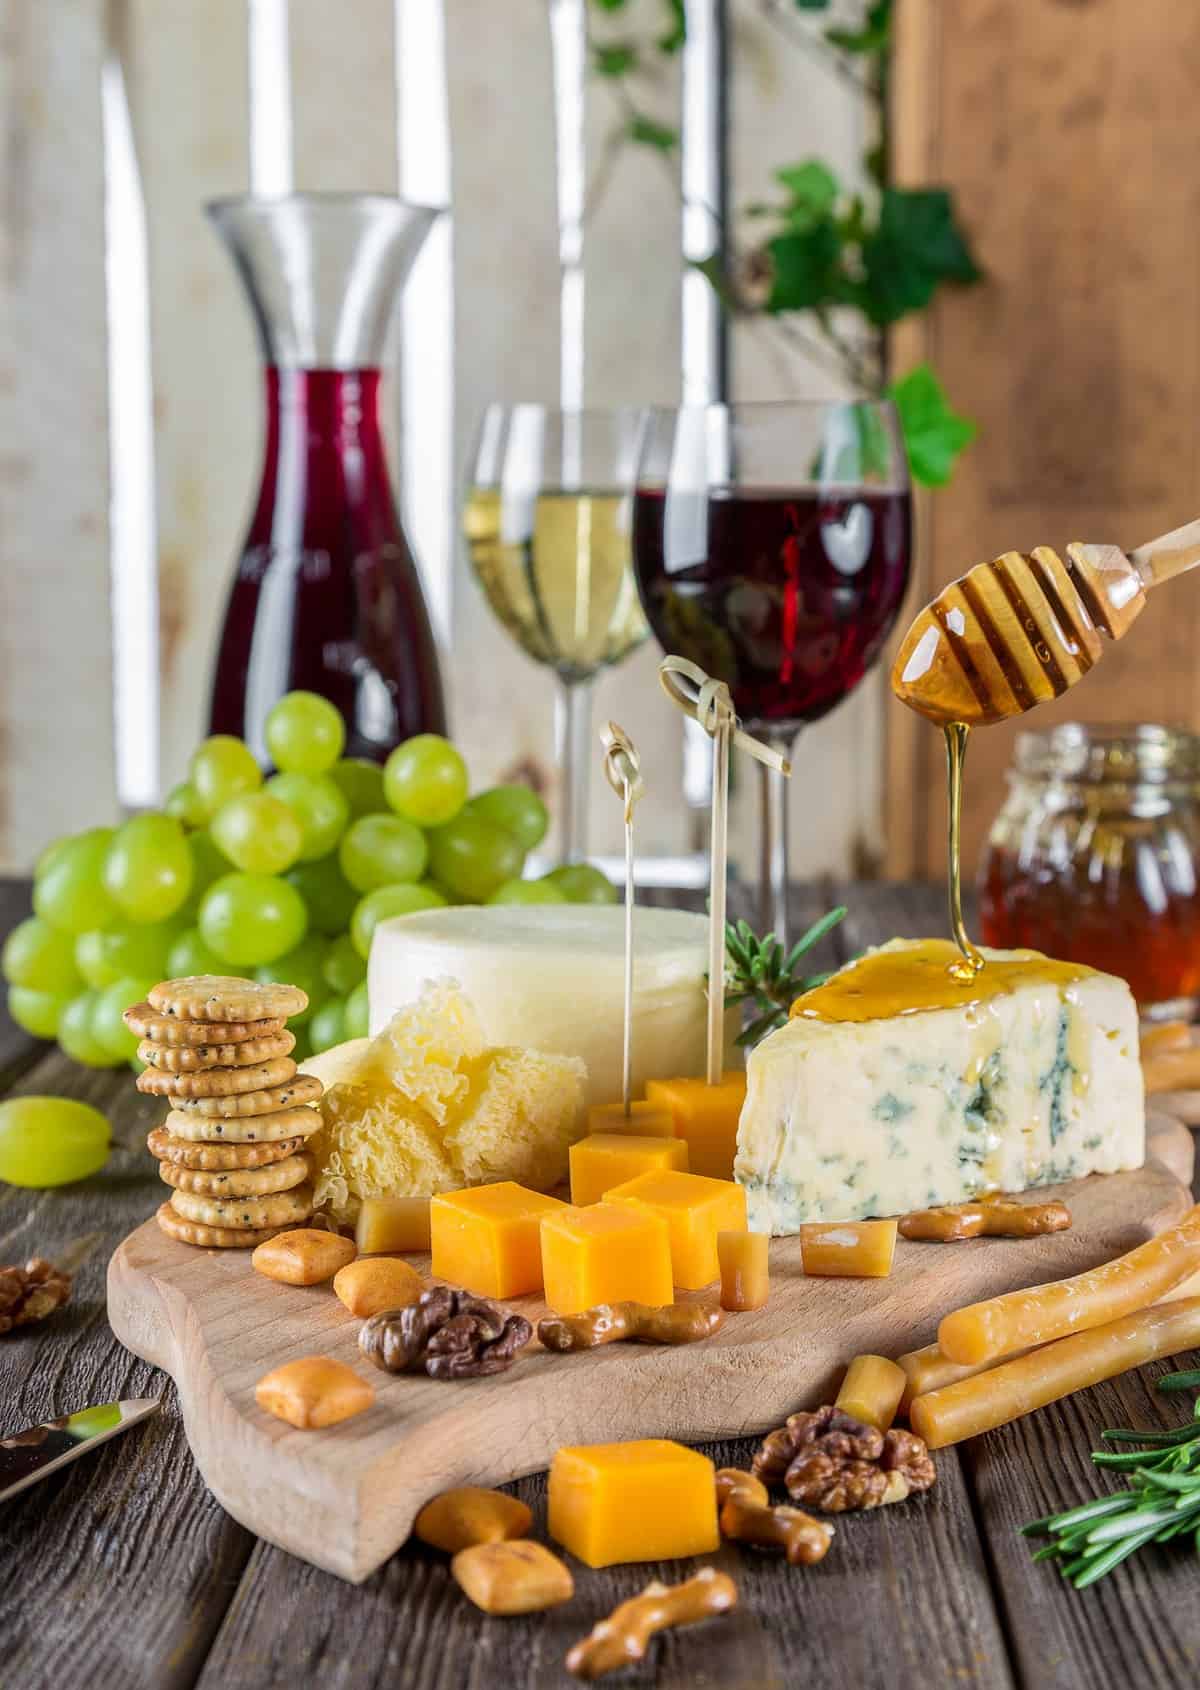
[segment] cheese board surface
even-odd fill
[[[805,1279],[796,1237],[771,1244],[772,1297],[761,1311],[730,1315],[714,1338],[674,1349],[621,1343],[573,1355],[554,1355],[533,1344],[507,1374],[457,1384],[376,1372],[358,1351],[356,1321],[326,1286],[283,1286],[254,1274],[246,1251],[203,1251],[172,1241],[150,1219],[123,1241],[108,1266],[108,1313],[114,1333],[131,1351],[169,1372],[178,1386],[186,1433],[204,1480],[229,1513],[260,1536],[348,1580],[362,1581],[401,1545],[422,1502],[454,1484],[500,1484],[547,1466],[558,1446],[661,1435],[691,1442],[763,1432],[795,1410],[832,1398],[846,1362],[858,1352],[897,1354],[932,1341],[946,1311],[993,1294],[1071,1275],[1117,1255],[1174,1223],[1190,1207],[1193,1147],[1189,1130],[1169,1116],[1149,1116],[1147,1164],[1135,1172],[1094,1177],[1037,1193],[1063,1197],[1073,1212],[1072,1230],[1023,1241],[984,1239],[948,1245],[899,1242],[893,1272],[887,1280]],[[319,1431],[299,1431],[257,1408],[253,1391],[259,1377],[282,1362],[309,1354],[331,1355],[352,1365],[378,1388],[374,1406],[356,1419]],[[546,1306],[528,1296],[512,1303],[535,1322]]]

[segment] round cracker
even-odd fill
[[[250,1143],[193,1141],[172,1135],[164,1125],[151,1130],[146,1142],[152,1154],[161,1161],[193,1170],[222,1171],[262,1167],[285,1160],[302,1149],[306,1141],[303,1135],[282,1138],[274,1141],[258,1141]],[[306,1118],[316,1111],[296,1111]]]
[[[171,1045],[143,1039],[138,1046],[137,1055],[139,1060],[157,1070],[176,1072],[197,1072],[222,1067],[243,1067],[289,1056],[296,1044],[295,1036],[286,1030],[277,1034],[252,1039],[239,1043],[221,1043],[194,1045]]]
[[[150,1095],[218,1100],[246,1093],[260,1092],[283,1086],[297,1074],[297,1067],[290,1057],[282,1056],[241,1067],[206,1068],[196,1072],[178,1072],[148,1068],[138,1075],[136,1083],[139,1090]]]
[[[169,1201],[173,1210],[185,1220],[215,1228],[248,1229],[259,1230],[291,1225],[310,1218],[314,1208],[312,1185],[302,1184],[289,1190],[267,1195],[221,1199],[176,1189]]]
[[[175,1189],[212,1198],[230,1198],[259,1197],[289,1190],[304,1183],[310,1176],[312,1169],[311,1158],[302,1154],[296,1154],[285,1159],[259,1167],[212,1171],[194,1170],[165,1160],[158,1165],[160,1178]]]
[[[281,983],[259,983],[245,978],[202,975],[159,982],[148,994],[148,1002],[163,1016],[202,1022],[250,1021],[281,1016],[286,1018],[302,1012],[308,1007],[308,995],[297,986]]]
[[[156,1214],[157,1224],[167,1235],[182,1243],[199,1247],[250,1249],[271,1238],[286,1228],[270,1227],[257,1229],[232,1229],[208,1226],[188,1221],[172,1210],[170,1201],[162,1203]]]
[[[165,1121],[165,1131],[178,1140],[207,1143],[228,1143],[236,1145],[269,1144],[296,1137],[306,1140],[324,1124],[320,1111],[308,1106],[283,1108],[258,1115],[232,1118],[213,1117],[199,1112],[172,1109]]]
[[[255,1091],[216,1097],[191,1097],[175,1094],[170,1097],[172,1111],[228,1119],[275,1113],[294,1107],[315,1104],[323,1094],[321,1082],[309,1076],[298,1075],[286,1084]]]
[[[285,1016],[257,1020],[218,1023],[182,1020],[160,1015],[149,1002],[141,1002],[123,1011],[123,1020],[135,1035],[162,1045],[191,1046],[219,1043],[233,1044],[277,1034],[285,1028]]]

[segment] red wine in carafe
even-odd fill
[[[210,731],[242,735],[265,762],[263,726],[269,708],[289,689],[309,689],[333,701],[347,724],[346,754],[382,760],[397,743],[421,731],[445,731],[446,719],[436,651],[416,567],[396,512],[378,417],[379,369],[283,368],[266,368],[267,419],[264,469],[258,502],[227,602],[211,695]]]
[[[910,499],[906,491],[851,488],[786,490],[711,487],[703,491],[638,490],[634,512],[634,550],[637,579],[647,618],[664,649],[686,656],[729,685],[738,714],[748,722],[789,731],[832,710],[865,677],[894,621],[908,581],[911,541]]]

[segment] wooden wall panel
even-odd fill
[[[258,356],[247,302],[230,261],[203,210],[205,201],[249,187],[249,122],[246,0],[208,0],[202,32],[188,0],[124,0],[117,39],[124,69],[146,215],[159,576],[161,765],[164,791],[183,776],[191,750],[206,731],[211,668],[230,578],[259,482],[262,402]]]
[[[0,865],[23,870],[50,836],[115,816],[109,573],[107,394],[104,250],[104,181],[100,78],[104,47],[103,0],[8,0],[0,10],[0,789]]]
[[[1200,275],[1193,255],[1200,204],[1200,162],[1189,112],[1200,67],[1200,9],[1157,0],[1130,6],[1098,0],[1068,5],[1026,0],[906,0],[898,66],[896,126],[905,173],[954,185],[988,277],[982,287],[942,298],[923,325],[900,340],[905,357],[932,356],[955,402],[979,419],[981,434],[947,491],[934,495],[923,510],[920,594],[1001,550],[1079,539],[1133,545],[1195,516],[1200,502],[1195,418],[1200,407]],[[1162,589],[1133,631],[1075,691],[1025,724],[1142,719],[1200,723],[1200,579],[1191,576]],[[895,868],[940,873],[945,858],[940,736],[895,704],[888,719],[893,745],[890,808]],[[1015,727],[1007,725],[978,732],[971,745],[965,794],[965,845],[970,864],[1003,795],[1002,771],[1011,759]]]

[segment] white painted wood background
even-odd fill
[[[233,273],[200,209],[212,195],[273,187],[255,143],[248,0],[3,0],[0,36],[0,865],[21,870],[50,836],[119,814],[114,747],[103,140],[99,81],[106,58],[123,71],[144,205],[154,428],[154,503],[159,610],[161,790],[179,778],[205,719],[209,662],[228,580],[259,473],[260,389],[250,319]],[[442,17],[451,161],[453,332],[452,452],[456,494],[480,410],[490,398],[556,400],[560,385],[560,272],[549,0],[283,0],[291,130],[268,136],[293,187],[398,190],[425,161],[401,156],[395,45],[418,6]],[[591,205],[583,239],[585,402],[676,401],[680,390],[680,201],[674,166],[643,149],[626,148]],[[433,604],[451,609],[444,655],[455,732],[480,786],[518,767],[552,768],[554,681],[509,644],[472,582],[448,511],[445,543],[421,560]],[[851,93],[784,41],[754,0],[732,0],[732,205],[767,195],[770,168],[818,152],[853,180],[865,117]],[[878,851],[883,761],[880,687],[869,682],[849,704],[802,736],[791,798],[794,872],[846,871],[856,851]],[[652,642],[596,687],[596,722],[614,714],[642,746],[650,796],[638,816],[645,850],[685,850],[695,829],[680,796],[681,722],[658,694]],[[822,380],[760,326],[737,326],[731,352],[735,396],[772,397],[821,391]],[[617,113],[611,89],[589,81],[584,128],[591,181]],[[616,849],[619,817],[595,763],[591,831],[596,849]],[[735,842],[750,873],[757,820],[755,784],[748,770],[736,807]],[[679,61],[643,91],[646,109],[679,122]],[[409,434],[398,487],[421,472],[422,436]],[[658,17],[650,0],[618,18],[622,35]],[[390,421],[398,426],[400,381],[395,382]]]

